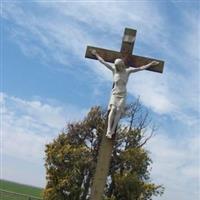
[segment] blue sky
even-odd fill
[[[198,181],[200,177],[199,166],[200,157],[199,150],[199,124],[200,120],[199,111],[199,94],[200,90],[199,81],[200,74],[199,65],[199,36],[200,6],[198,1],[89,1],[1,1],[1,94],[0,98],[1,106],[1,178],[43,187],[45,183],[44,156],[44,145],[56,137],[66,123],[82,119],[91,106],[98,105],[106,107],[108,102],[112,83],[111,73],[96,61],[84,58],[86,46],[92,45],[116,50],[120,49],[122,35],[125,27],[137,29],[137,35],[133,54],[158,58],[165,61],[164,74],[153,73],[145,70],[131,76],[128,86],[128,102],[134,101],[139,95],[143,106],[149,109],[153,119],[159,128],[156,135],[145,147],[150,151],[154,162],[152,166],[152,180],[159,184],[163,184],[166,188],[165,195],[153,199],[158,200],[165,200],[178,199],[185,200],[198,198],[200,186]]]

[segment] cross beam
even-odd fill
[[[91,46],[87,46],[85,57],[88,58],[93,59],[97,59],[91,52],[92,49],[95,49],[102,58],[106,61],[112,63],[114,63],[115,59],[119,58],[124,59],[126,65],[136,68],[147,64],[154,60],[159,62],[159,64],[151,67],[146,70],[148,70],[161,73],[163,72],[164,65],[164,61],[152,58],[139,56],[137,55],[132,55],[132,53],[136,37],[136,30],[128,28],[125,28],[124,34],[122,40],[121,48],[120,52],[115,51],[101,48]]]

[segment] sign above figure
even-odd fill
[[[108,118],[108,122],[106,136],[111,139],[115,132],[116,128],[121,116],[124,111],[126,99],[127,91],[126,87],[128,80],[130,74],[143,70],[148,70],[161,73],[163,72],[164,62],[160,60],[133,55],[132,56],[132,52],[136,36],[136,30],[132,29],[126,28],[123,36],[121,48],[120,52],[94,47],[88,46],[86,52],[86,58],[97,59],[110,70],[112,71],[113,75],[113,86],[109,103],[108,110],[109,111]],[[115,63],[114,64],[109,63]]]

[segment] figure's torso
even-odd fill
[[[112,90],[112,94],[118,96],[118,97],[122,97],[126,96],[126,86],[128,81],[128,77],[129,75],[127,71],[125,70],[121,72],[114,71],[113,74],[113,83],[114,85]]]

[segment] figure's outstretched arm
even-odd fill
[[[91,53],[95,56],[96,56],[97,59],[104,65],[109,69],[112,71],[114,71],[114,68],[109,64],[99,55],[95,49],[91,50]]]
[[[137,68],[132,68],[132,67],[128,69],[127,69],[129,73],[132,73],[144,70],[150,68],[152,66],[157,65],[160,63],[157,61],[153,61],[148,64]]]

